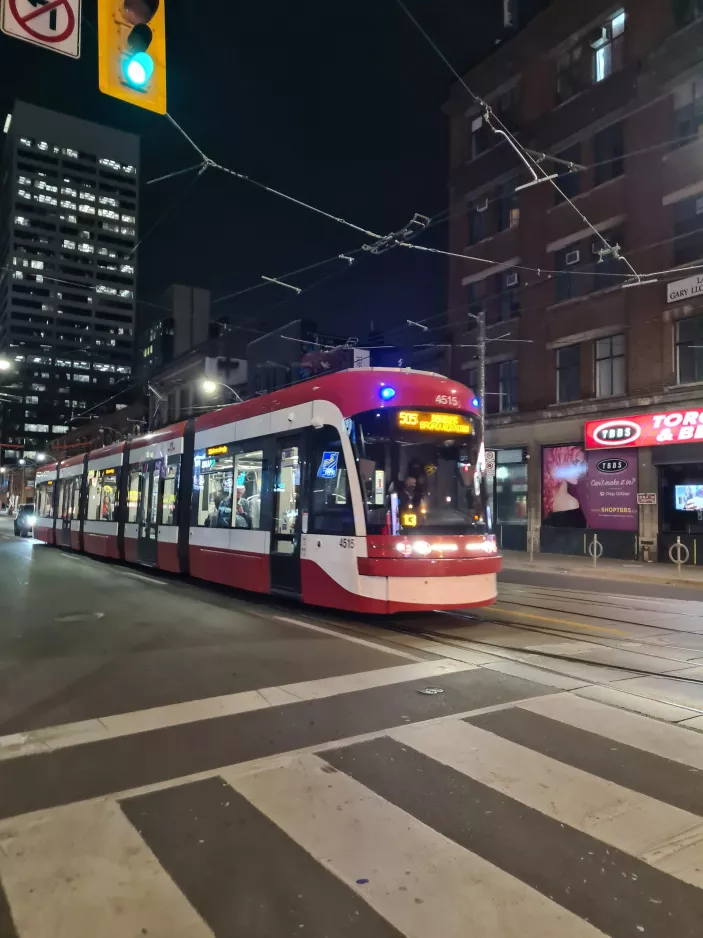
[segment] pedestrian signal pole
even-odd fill
[[[103,93],[160,114],[165,114],[167,109],[166,76],[166,46],[164,0],[98,0],[99,87]]]

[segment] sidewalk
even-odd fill
[[[700,587],[703,591],[703,567],[682,566],[680,578],[675,564],[647,563],[607,559],[599,560],[595,568],[591,558],[556,554],[534,554],[534,559],[531,563],[527,553],[515,551],[502,551],[504,570],[521,570],[548,573],[566,574],[585,578],[608,579],[636,582],[658,583],[673,586],[679,585]]]

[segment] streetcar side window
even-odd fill
[[[141,474],[139,468],[130,468],[127,509],[128,507],[127,520],[128,523],[137,523],[140,498],[141,484]]]
[[[313,441],[311,465],[312,469],[312,496],[310,506],[309,532],[318,534],[351,535],[355,533],[354,519],[350,493],[348,475],[340,437],[338,432],[334,427],[326,426],[313,432]]]
[[[90,470],[88,474],[88,493],[86,515],[86,521],[118,521],[118,497],[120,469]]]
[[[170,458],[163,484],[163,500],[162,504],[160,524],[171,526],[177,524],[177,508],[178,492],[180,476],[180,456]]]
[[[194,458],[192,506],[191,507],[191,522],[193,526],[231,528],[234,469],[234,458],[231,451],[233,447],[223,445],[204,450],[196,451]]]
[[[75,476],[73,482],[73,497],[71,518],[77,520],[80,518],[80,508],[82,485],[82,476]]]
[[[265,467],[263,450],[257,450],[250,452],[238,453],[235,458],[235,504],[232,520],[232,527],[256,530],[261,529],[261,503],[265,477]]]
[[[53,503],[54,489],[53,483],[51,481],[42,483],[38,487],[38,494],[36,514],[40,517],[52,519],[54,515],[54,507]]]

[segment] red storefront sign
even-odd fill
[[[602,449],[651,446],[699,441],[703,443],[703,409],[697,410],[687,409],[627,417],[613,418],[586,422],[585,427],[585,449]]]

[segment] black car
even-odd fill
[[[34,504],[27,504],[20,508],[14,522],[14,532],[15,536],[31,536],[36,521]]]

